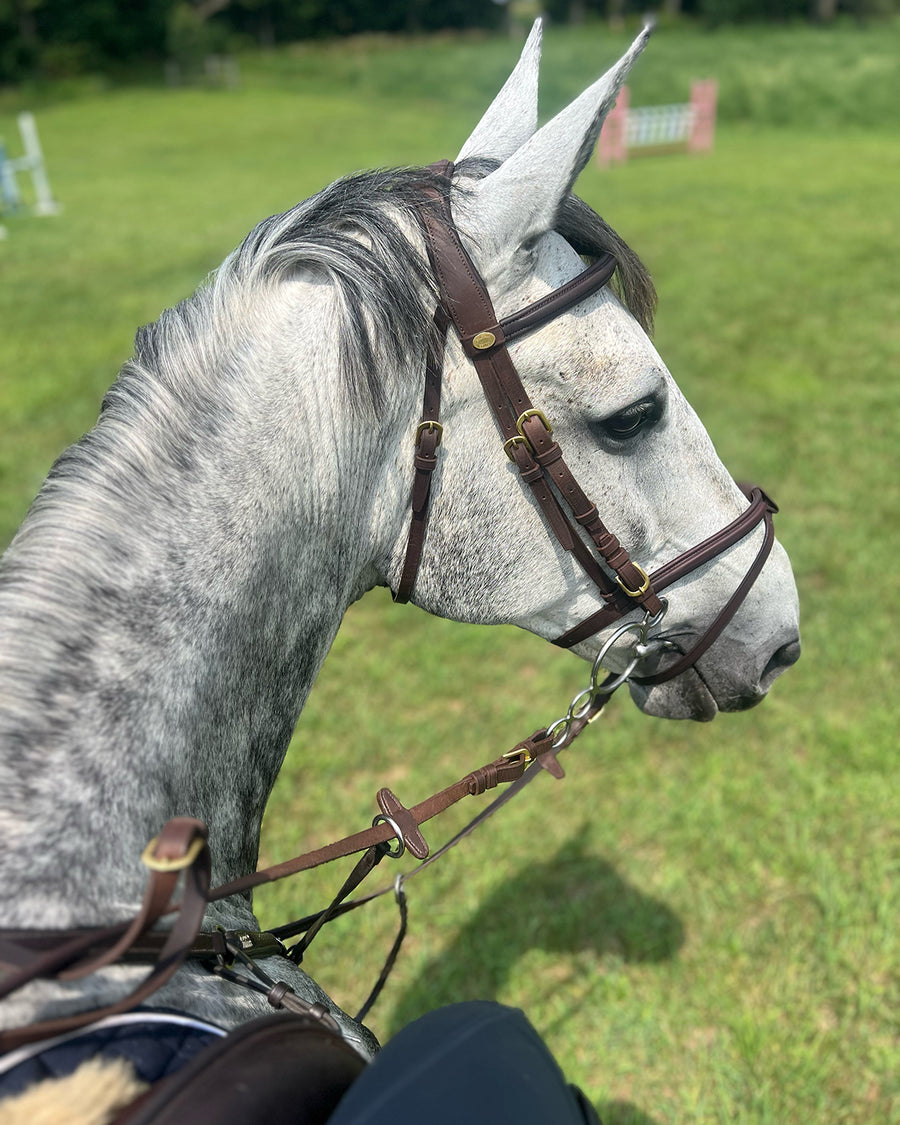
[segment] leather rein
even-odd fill
[[[558,779],[565,775],[557,757],[602,710],[610,693],[599,695],[557,734],[558,722],[538,731],[496,759],[409,809],[386,787],[376,794],[380,811],[369,828],[291,859],[210,889],[211,860],[206,823],[193,818],[173,817],[146,847],[141,859],[149,874],[141,907],[135,918],[109,926],[62,930],[0,930],[0,1001],[36,979],[78,980],[112,965],[150,963],[151,969],[132,991],[111,1005],[0,1031],[0,1054],[85,1027],[97,1020],[131,1010],[164,985],[187,959],[198,960],[224,979],[250,987],[265,995],[272,1007],[294,1011],[337,1031],[337,1023],[322,1004],[311,1004],[296,995],[287,984],[272,979],[254,960],[279,953],[298,964],[316,933],[332,919],[393,889],[401,912],[401,930],[378,981],[356,1018],[361,1021],[384,985],[406,930],[406,903],[401,884],[445,854],[545,770]],[[358,852],[363,854],[328,908],[267,932],[233,931],[199,932],[207,905]],[[419,826],[468,796],[479,796],[503,783],[509,787],[432,855]],[[420,863],[389,886],[347,903],[346,899],[385,856],[398,860],[408,850]],[[156,923],[172,913],[176,917],[171,929],[152,930]],[[293,947],[286,947],[285,940],[304,935]],[[233,970],[237,964],[247,970],[242,976]]]
[[[409,809],[386,787],[377,793],[379,811],[371,827],[334,843],[210,889],[211,861],[206,824],[193,818],[173,817],[145,850],[142,859],[149,874],[141,909],[133,919],[110,926],[68,930],[0,930],[0,1000],[39,977],[74,981],[113,964],[150,963],[150,971],[126,997],[105,1007],[0,1032],[0,1053],[73,1030],[138,1005],[171,978],[187,957],[201,961],[223,978],[257,989],[277,1008],[288,1008],[337,1029],[334,1019],[321,1004],[309,1004],[257,966],[254,959],[281,953],[297,963],[325,922],[392,889],[388,887],[353,901],[347,898],[384,857],[399,858],[407,849],[420,863],[393,884],[403,923],[378,983],[357,1017],[361,1021],[383,984],[405,932],[406,907],[401,883],[434,862],[545,770],[559,779],[564,773],[556,757],[600,714],[609,696],[624,680],[648,685],[667,681],[693,665],[731,620],[764,565],[774,539],[772,516],[778,507],[757,486],[744,489],[750,504],[733,522],[648,576],[606,526],[568,467],[545,414],[532,403],[509,355],[508,344],[559,316],[607,285],[618,266],[614,257],[606,253],[571,281],[506,319],[497,319],[486,287],[460,241],[448,202],[454,165],[444,160],[431,169],[446,180],[443,190],[427,185],[421,215],[428,253],[440,294],[427,354],[422,417],[416,431],[411,525],[395,601],[409,601],[423,552],[433,477],[443,430],[439,418],[444,348],[451,323],[474,366],[503,440],[503,450],[533,494],[551,534],[571,554],[599,592],[604,606],[552,642],[569,649],[610,626],[636,609],[644,610],[644,622],[620,625],[595,658],[590,687],[574,698],[567,715],[523,740],[505,754]],[[633,676],[637,656],[625,673],[606,675],[605,656],[621,634],[636,634],[635,652],[650,652],[648,631],[660,622],[667,606],[660,592],[742,539],[760,523],[766,525],[762,545],[740,584],[693,648],[654,676]],[[207,904],[359,852],[362,856],[327,909],[267,932],[199,932]],[[432,856],[419,826],[467,796],[477,796],[505,782],[510,786]],[[157,922],[175,913],[170,929],[153,930]],[[289,949],[283,942],[300,934],[305,935]]]

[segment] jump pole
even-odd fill
[[[630,108],[630,90],[625,85],[620,92],[616,104],[605,120],[597,148],[597,162],[602,167],[627,160],[630,152],[637,155],[679,151],[698,153],[710,151],[714,145],[718,84],[714,79],[692,82],[690,102],[684,104]]]
[[[24,150],[24,156],[10,159],[4,152],[0,158],[0,188],[4,205],[14,209],[21,206],[22,198],[16,178],[17,173],[30,173],[36,201],[32,209],[34,214],[40,216],[59,214],[60,207],[53,197],[46,172],[44,159],[35,121],[31,112],[21,112],[17,119]]]

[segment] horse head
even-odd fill
[[[584,272],[583,254],[613,253],[617,261],[622,300],[607,286],[569,306],[565,312],[511,343],[507,353],[540,417],[534,428],[552,433],[578,483],[643,574],[650,574],[708,539],[747,509],[747,498],[721,463],[703,426],[678,388],[648,336],[654,298],[652,284],[640,265],[602,220],[572,196],[573,184],[591,155],[603,122],[650,32],[645,30],[619,62],[542,128],[536,129],[540,28],[536,25],[514,72],[458,156],[447,203],[462,246],[488,293],[499,321],[540,302]],[[561,535],[553,535],[534,493],[523,484],[513,456],[505,457],[469,348],[451,330],[443,357],[443,450],[435,478],[425,545],[412,599],[431,613],[472,622],[517,624],[553,641],[610,601],[580,569]],[[786,553],[777,542],[720,636],[682,673],[663,683],[658,669],[673,661],[662,652],[690,652],[751,569],[767,530],[757,525],[691,570],[666,589],[667,614],[646,661],[629,685],[640,709],[664,717],[710,719],[719,711],[752,707],[799,654],[797,594]],[[592,659],[612,629],[578,638],[574,650]],[[392,550],[386,581],[396,589],[403,562],[403,535]],[[515,436],[504,444],[509,454],[517,453]],[[611,667],[628,655],[613,651]]]

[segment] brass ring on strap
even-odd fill
[[[640,587],[633,590],[626,585],[618,574],[615,577],[617,583],[620,587],[629,597],[634,598],[640,597],[649,590],[650,581],[649,577],[642,567],[632,561],[631,565],[640,573],[644,580]]]
[[[417,426],[415,438],[415,444],[418,448],[420,444],[422,435],[426,430],[430,432],[435,431],[437,435],[436,445],[440,445],[442,440],[443,428],[442,424],[434,420],[424,420]]]
[[[190,843],[183,856],[171,857],[157,857],[154,853],[159,839],[158,835],[148,843],[141,856],[141,861],[149,870],[165,873],[181,870],[191,866],[206,844],[204,836],[198,836]]]

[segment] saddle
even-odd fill
[[[44,1050],[11,1070],[1,1084],[23,1091],[6,1103],[0,1102],[0,1121],[10,1112],[14,1121],[32,1120],[39,1104],[46,1120],[60,1120],[59,1112],[68,1113],[74,1086],[60,1085],[55,1106],[41,1089],[41,1080],[76,1083],[84,1067],[85,1081],[91,1084],[86,1099],[93,1109],[92,1092],[101,1088],[99,1076],[115,1073],[119,1084],[107,1101],[96,1105],[97,1119],[116,1125],[245,1125],[249,1121],[263,1121],[268,1125],[320,1125],[328,1120],[346,1091],[368,1064],[337,1034],[312,1019],[291,1013],[262,1017],[226,1035],[198,1032],[165,1022],[165,1018],[151,1013],[152,1025],[141,1020],[146,1013],[136,1013],[127,1027],[89,1029]],[[36,1094],[41,1100],[33,1105],[27,1100]]]
[[[155,1084],[114,1120],[115,1125],[247,1125],[247,1121],[259,1121],[271,1125],[321,1125],[326,1122],[347,1090],[367,1066],[363,1059],[337,1034],[304,1016],[289,1013],[263,1017],[243,1026],[203,1050],[175,1074]]]

